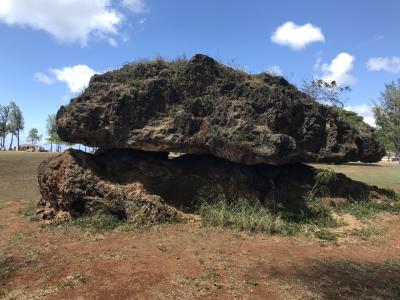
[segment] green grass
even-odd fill
[[[310,164],[317,168],[329,168],[333,170],[337,173],[342,173],[355,180],[361,181],[371,185],[375,185],[384,188],[389,188],[394,190],[400,193],[400,164],[396,163],[392,164],[380,163],[382,164],[372,164],[350,163],[338,165],[328,164]]]
[[[400,199],[398,195],[393,201],[388,203],[384,202],[378,203],[368,200],[356,201],[350,199],[345,203],[339,206],[338,209],[339,212],[346,213],[353,215],[359,219],[369,219],[375,217],[378,213],[383,212],[400,213]]]
[[[331,241],[336,241],[337,239],[337,234],[333,232],[326,230],[323,229],[315,232],[314,231],[314,236],[320,239]]]
[[[110,214],[98,213],[99,214],[85,216],[58,223],[50,223],[41,225],[42,228],[50,228],[67,227],[65,228],[71,227],[75,227],[80,229],[84,231],[99,232],[107,231],[115,229],[126,225],[128,223],[124,220],[122,220],[115,216]]]
[[[15,267],[15,263],[13,257],[5,255],[2,253],[0,257],[0,279],[2,279],[6,277],[14,271]]]
[[[17,152],[11,151],[13,152],[0,152],[0,208],[16,201],[22,201],[26,203],[29,201],[38,201],[40,197],[37,181],[37,168],[41,161],[42,161],[57,154],[53,153],[35,153]]]
[[[338,222],[331,217],[331,210],[321,204],[317,198],[307,199],[310,210],[309,215],[303,214],[293,216],[287,213],[283,214],[279,213],[274,215],[269,210],[265,208],[258,202],[252,203],[244,199],[240,199],[234,202],[229,202],[224,198],[220,196],[218,200],[210,203],[204,201],[199,208],[199,214],[201,215],[203,225],[233,228],[250,233],[257,232],[267,234],[294,235],[301,234],[312,235],[318,238],[331,241],[337,241],[337,235],[324,228],[338,227]]]
[[[234,202],[229,203],[225,198],[221,197],[216,201],[211,203],[203,202],[199,207],[198,211],[202,218],[202,222],[204,225],[224,227],[234,228],[240,230],[248,232],[259,232],[269,234],[273,234],[294,235],[300,231],[300,225],[296,223],[287,221],[278,214],[274,215],[267,209],[262,206],[259,202],[251,203],[244,199],[240,199]]]
[[[343,225],[332,217],[332,212],[347,213],[353,215],[359,219],[365,219],[372,218],[380,212],[400,212],[400,199],[395,199],[390,203],[375,203],[371,201],[350,201],[336,208],[332,208],[322,204],[319,198],[310,195],[305,200],[308,210],[294,213],[287,212],[274,214],[264,207],[258,202],[251,202],[241,199],[231,202],[227,201],[224,197],[219,196],[217,200],[213,202],[203,202],[199,207],[198,211],[202,218],[203,225],[233,228],[251,233],[256,232],[267,234],[296,235],[297,234],[310,234],[320,239],[331,241],[337,241],[337,235],[328,228],[333,228]],[[370,228],[361,230],[356,234],[365,239],[374,234],[373,228]]]
[[[98,214],[90,216],[85,216],[78,218],[74,219],[63,224],[64,225],[70,225],[75,226],[83,230],[98,231],[103,231],[112,230],[117,228],[125,224],[125,221],[120,219],[115,216],[108,214]]]
[[[324,228],[329,227],[336,227],[340,225],[336,220],[332,218],[332,209],[326,205],[322,204],[320,198],[310,195],[304,199],[305,203],[308,209],[308,213],[302,213],[291,216],[296,220],[301,223],[305,224],[314,225],[318,227]]]
[[[368,226],[360,229],[356,229],[351,232],[351,235],[360,237],[363,240],[367,240],[374,236],[375,236],[382,233],[382,230],[371,226]]]
[[[19,210],[18,212],[22,215],[29,218],[31,222],[39,221],[40,219],[38,215],[36,213],[37,205],[38,204],[33,201],[29,201],[25,206],[20,209]]]

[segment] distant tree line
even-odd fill
[[[20,149],[21,134],[25,127],[25,123],[22,111],[18,105],[14,102],[11,102],[7,105],[0,105],[0,149],[16,150]],[[61,140],[57,133],[55,114],[50,114],[47,119],[46,122],[47,136],[46,140],[50,145],[50,151],[53,151],[53,144],[55,147],[54,151],[61,152],[63,145],[71,147],[75,145]],[[28,143],[35,144],[41,141],[42,137],[37,128],[31,128],[28,133],[25,139]],[[90,147],[89,151],[94,151],[94,149]],[[8,138],[9,143],[5,144]],[[88,149],[85,145],[85,151]],[[12,146],[16,143],[16,147]]]
[[[0,105],[0,147],[5,149],[7,145],[5,144],[7,136],[11,135],[10,140],[9,149],[11,150],[15,137],[17,142],[17,149],[19,149],[20,143],[20,135],[24,128],[24,118],[21,110],[15,102],[11,102],[7,105]]]

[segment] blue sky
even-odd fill
[[[35,127],[45,135],[45,122],[47,115],[53,113],[83,88],[92,74],[115,68],[127,62],[160,55],[166,58],[174,58],[183,54],[189,57],[197,53],[205,53],[225,63],[241,67],[250,72],[270,71],[281,74],[296,85],[314,76],[351,85],[352,91],[345,106],[365,116],[368,122],[373,123],[370,107],[373,101],[377,100],[385,84],[400,77],[400,41],[398,33],[400,4],[399,0],[373,1],[306,1],[178,0],[0,0],[0,104],[16,101],[24,112],[26,124],[25,136],[29,128]]]

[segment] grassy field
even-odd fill
[[[147,229],[129,230],[122,228],[106,230],[74,226],[46,226],[33,215],[34,207],[40,196],[37,185],[36,168],[41,161],[56,154],[42,153],[4,153],[0,154],[0,299],[236,299],[400,299],[400,219],[398,215],[389,213],[367,214],[369,207],[358,211],[360,215],[340,214],[342,225],[331,232],[323,231],[318,232],[318,237],[251,234],[237,230],[209,227],[195,221],[158,226]],[[350,165],[328,166],[351,177],[384,187],[400,190],[400,168],[396,165]]]
[[[311,164],[317,168],[331,168],[336,172],[345,174],[349,177],[355,180],[361,181],[371,185],[376,185],[382,188],[388,188],[393,189],[400,193],[400,163],[390,163],[368,164],[349,163],[341,165],[323,164]]]
[[[40,195],[38,189],[37,182],[34,180],[37,168],[40,162],[50,157],[56,155],[51,153],[36,153],[14,152],[0,152],[0,206],[8,202],[17,200],[30,201],[37,201]]]

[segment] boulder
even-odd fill
[[[318,103],[289,83],[284,78],[263,73],[254,75],[227,67],[204,55],[196,55],[189,61],[182,59],[170,62],[161,60],[140,62],[126,65],[120,69],[93,76],[87,89],[57,113],[57,123],[58,133],[62,140],[73,143],[79,143],[104,149],[127,148],[155,152],[175,152],[205,155],[209,154],[234,162],[247,165],[264,164],[281,164],[301,162],[331,162],[338,163],[350,161],[377,162],[384,154],[384,149],[372,135],[372,128],[366,126],[363,131],[355,128],[342,119],[329,107]]]
[[[135,223],[156,224],[178,219],[184,213],[194,213],[202,202],[212,202],[222,198],[228,201],[243,199],[252,203],[258,202],[272,211],[280,210],[302,215],[308,211],[303,198],[311,192],[319,196],[315,183],[315,169],[309,165],[293,164],[281,166],[265,165],[245,166],[211,156],[184,155],[171,160],[165,153],[151,153],[126,149],[118,149],[95,154],[89,154],[76,150],[69,150],[42,163],[39,168],[38,177],[40,190],[42,197],[39,211],[45,220],[62,220],[100,213],[108,213]],[[352,180],[341,174],[337,174],[337,179],[330,181],[323,191],[329,190],[329,198],[337,197],[357,199],[363,199],[383,196],[384,191]]]

